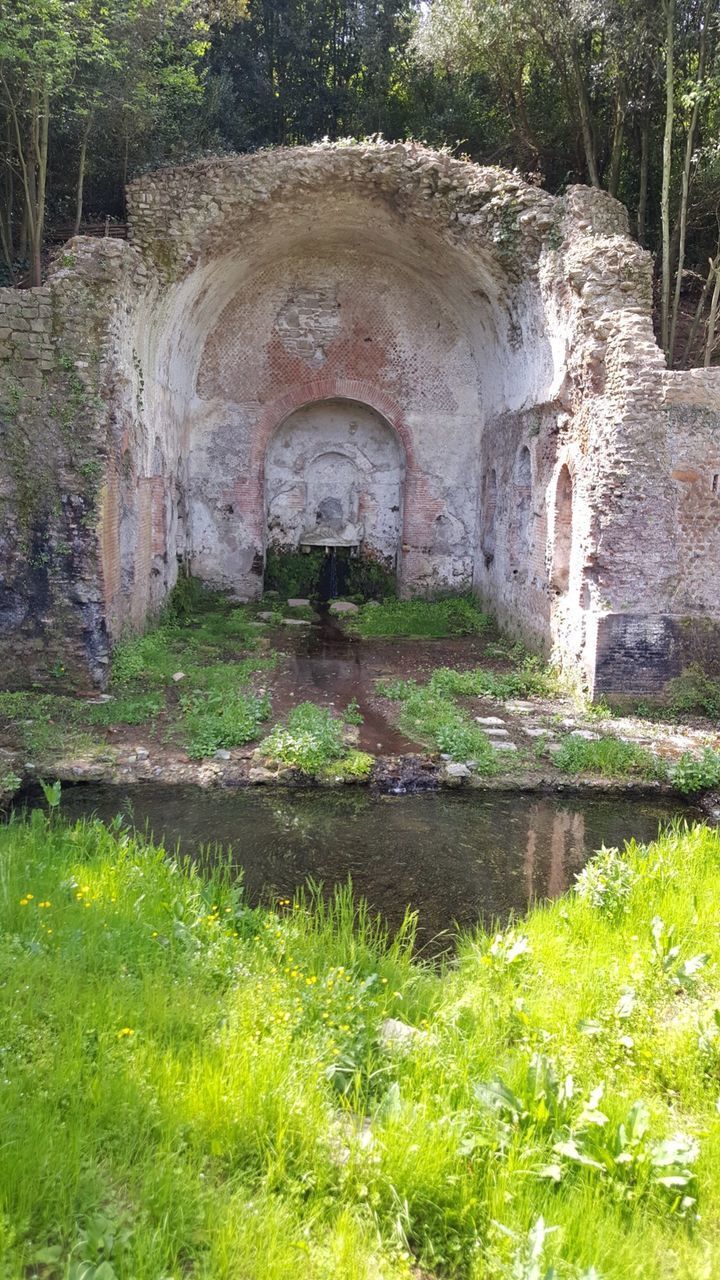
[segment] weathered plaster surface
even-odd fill
[[[143,177],[129,186],[130,242],[71,241],[43,290],[0,292],[0,396],[5,462],[0,471],[0,653],[6,671],[42,679],[61,660],[100,679],[111,641],[159,607],[183,560],[206,579],[248,597],[260,591],[268,541],[296,545],[327,517],[395,565],[404,594],[475,588],[511,629],[552,651],[596,692],[653,692],[699,648],[713,652],[720,605],[715,587],[720,549],[720,375],[715,371],[667,372],[651,331],[651,259],[628,236],[625,210],[602,192],[575,186],[558,199],[499,169],[482,168],[412,145],[314,146],[207,161]]]

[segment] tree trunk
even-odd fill
[[[610,163],[609,162],[607,190],[611,196],[617,197],[620,176],[625,124],[625,104],[619,89],[615,99],[615,113]]]
[[[692,163],[700,109],[700,92],[705,78],[706,42],[708,19],[708,4],[706,0],[702,18],[696,82],[696,91],[686,141],[682,179],[679,225],[679,235],[675,284],[670,331],[668,358],[669,367],[673,367],[676,333],[682,287],[682,274],[684,263],[690,186]]]
[[[717,266],[715,269],[715,280],[708,321],[707,333],[703,364],[705,368],[709,367],[715,343],[715,332],[718,308],[720,297],[720,270]]]
[[[692,351],[700,325],[701,320],[714,278],[716,272],[720,266],[720,244],[715,258],[709,259],[709,270],[699,299],[696,308],[693,319],[687,338],[682,360],[684,366],[689,367]]]
[[[670,257],[670,189],[674,100],[674,38],[675,0],[663,0],[666,25],[665,42],[665,89],[666,105],[662,160],[661,224],[662,246],[661,289],[661,344],[666,354],[669,355],[671,274]]]
[[[87,149],[88,142],[92,119],[90,113],[86,120],[82,136],[78,166],[78,176],[76,190],[76,206],[73,235],[78,236],[82,220],[84,184]]]
[[[650,115],[645,107],[641,125],[640,152],[639,187],[637,215],[637,237],[640,244],[644,246],[646,241],[649,166],[650,146]]]
[[[600,183],[597,162],[591,109],[579,54],[575,40],[571,46],[571,63],[574,83],[578,104],[586,164],[591,185],[595,187],[600,187]]]

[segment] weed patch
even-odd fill
[[[391,600],[378,604],[368,604],[346,622],[346,628],[364,637],[430,637],[439,638],[482,633],[490,627],[491,623],[489,616],[482,612],[474,599],[467,597],[454,597],[435,601],[421,600]]]
[[[648,779],[666,777],[666,770],[662,761],[639,745],[621,740],[608,735],[595,740],[588,740],[575,735],[568,735],[561,744],[559,751],[554,756],[554,764],[564,772],[574,774],[591,773],[610,778],[622,778],[632,776]]]
[[[408,737],[446,754],[454,761],[473,761],[477,772],[488,776],[500,772],[500,762],[486,734],[449,696],[437,689],[432,680],[425,686],[419,686],[413,680],[378,683],[378,691],[401,702],[399,725]]]
[[[344,723],[327,709],[308,702],[297,705],[289,714],[285,725],[277,725],[260,744],[259,751],[271,765],[293,768],[306,775],[325,778],[340,776],[348,780],[366,778],[372,766],[372,758],[364,753],[348,750],[344,736]]]
[[[258,737],[263,723],[267,720],[270,712],[270,702],[266,695],[260,696],[239,689],[229,689],[207,691],[197,690],[181,697],[182,716],[181,729],[188,754],[195,759],[205,758],[220,749],[231,749],[251,741]]]
[[[701,714],[717,720],[720,716],[720,680],[710,678],[699,666],[693,666],[682,672],[682,674],[669,682],[667,691],[670,708],[677,714]]]

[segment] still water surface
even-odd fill
[[[95,815],[107,821],[122,811],[138,830],[148,830],[170,850],[194,855],[210,843],[232,848],[232,861],[241,870],[250,902],[290,895],[310,878],[328,888],[352,880],[356,895],[362,896],[394,926],[401,922],[407,904],[419,912],[419,947],[432,954],[450,945],[450,936],[459,928],[506,919],[511,912],[523,912],[531,901],[557,895],[570,886],[592,852],[602,845],[621,845],[632,837],[647,842],[676,815],[694,818],[696,813],[666,800],[622,796],[592,797],[499,793],[486,796],[439,793],[379,797],[365,792],[206,790],[190,786],[110,786],[83,784],[63,791],[63,813],[70,819]]]

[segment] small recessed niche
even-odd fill
[[[713,473],[712,478],[711,486],[713,494],[718,494],[720,491],[720,473]]]

